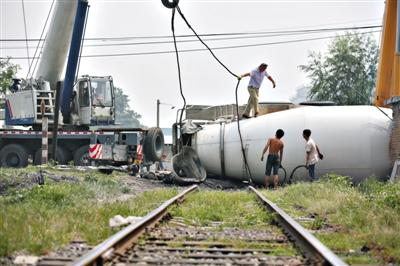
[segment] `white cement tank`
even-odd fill
[[[285,144],[282,163],[289,175],[294,168],[305,163],[305,141],[302,136],[303,129],[311,129],[312,133],[311,137],[315,140],[324,155],[324,159],[317,164],[316,169],[317,177],[330,172],[351,176],[356,183],[371,175],[386,177],[392,169],[389,154],[389,148],[391,125],[391,120],[379,111],[375,106],[312,106],[292,109],[269,114],[255,118],[240,121],[240,126],[249,166],[255,183],[263,184],[265,171],[266,159],[262,162],[260,156],[268,138],[274,136],[277,129],[281,128],[285,131],[285,135],[282,139]],[[192,138],[192,146],[197,152],[202,163],[209,174],[214,174],[242,180],[247,180],[238,131],[237,122],[233,123],[205,125],[202,130],[194,134]],[[391,116],[391,110],[383,108],[384,112]]]

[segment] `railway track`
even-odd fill
[[[120,266],[129,265],[347,265],[338,257],[283,211],[273,203],[267,199],[255,188],[249,187],[250,191],[255,193],[260,201],[268,210],[274,214],[274,224],[265,224],[265,228],[241,229],[226,227],[221,223],[213,223],[207,226],[188,225],[181,217],[172,217],[167,209],[174,204],[181,204],[186,196],[197,189],[197,186],[192,186],[164,203],[159,207],[141,219],[138,223],[128,226],[78,258],[44,259],[40,265],[116,265]]]

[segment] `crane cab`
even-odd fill
[[[93,76],[81,76],[78,80],[74,90],[73,99],[73,106],[71,114],[71,122],[75,125],[95,126],[106,125],[111,125],[115,124],[115,97],[112,77],[110,76],[101,77]]]

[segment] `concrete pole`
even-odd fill
[[[161,100],[157,99],[157,121],[156,126],[159,127],[159,123],[160,115],[159,110],[160,112],[160,101]]]
[[[42,124],[42,154],[41,163],[42,165],[47,164],[48,160],[48,117],[45,116],[45,103],[43,99],[41,102],[41,106]]]

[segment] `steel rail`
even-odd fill
[[[70,264],[74,266],[95,265],[103,265],[104,257],[111,252],[122,253],[127,248],[148,228],[153,226],[167,214],[167,209],[173,204],[181,201],[186,194],[198,188],[197,184],[190,187],[176,196],[166,201],[160,206],[142,218],[138,223],[132,224],[110,237],[95,247],[90,251]]]
[[[299,244],[300,249],[302,249],[305,253],[306,257],[313,261],[317,261],[320,265],[336,265],[334,266],[349,265],[344,262],[335,254],[315,237],[286,213],[275,204],[269,200],[257,190],[253,187],[249,185],[249,189],[253,191],[259,198],[266,207],[271,211],[276,214],[276,218],[281,226],[294,238],[295,242]]]

